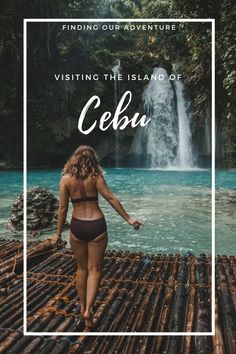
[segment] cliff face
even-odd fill
[[[220,137],[221,147],[221,153],[222,161],[221,166],[227,168],[235,168],[236,166],[236,135],[235,131],[236,123],[236,114],[235,112],[234,116],[234,117],[227,122],[228,121],[223,121],[222,124]],[[235,107],[234,109],[236,113],[236,111]]]

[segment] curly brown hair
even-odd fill
[[[79,178],[85,179],[89,176],[96,176],[103,173],[98,161],[98,158],[95,151],[92,147],[84,145],[82,145],[77,148],[64,166],[62,173],[64,175],[68,174],[72,176],[81,177]]]

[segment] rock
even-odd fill
[[[58,199],[54,195],[53,193],[45,188],[41,188],[36,186],[32,186],[27,192],[27,230],[33,235],[38,235],[43,232],[56,229],[57,221],[57,215],[59,203]],[[23,233],[23,192],[13,201],[12,205],[10,217],[10,223],[6,227],[10,230],[15,233]]]

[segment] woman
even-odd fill
[[[54,245],[61,237],[63,227],[67,214],[69,199],[70,198],[73,205],[73,212],[70,227],[70,243],[79,268],[76,275],[77,290],[80,298],[81,312],[85,320],[86,327],[91,328],[93,324],[92,315],[92,309],[100,282],[102,265],[107,244],[107,228],[105,219],[103,213],[98,204],[98,193],[107,200],[120,216],[137,230],[143,223],[129,215],[107,185],[105,180],[95,152],[90,146],[79,146],[65,165],[60,183],[60,200],[58,214],[58,221],[57,234],[50,239]]]

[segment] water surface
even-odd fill
[[[137,232],[121,218],[101,196],[100,202],[107,220],[109,236],[109,248],[134,251],[142,251],[146,253],[185,253],[189,251],[195,254],[203,252],[211,253],[211,170],[173,171],[126,168],[127,169],[105,169],[105,177],[108,184],[130,214],[142,220],[145,225]],[[216,216],[216,251],[220,254],[234,254],[233,244],[236,227],[235,215],[236,197],[236,170],[217,171]],[[6,238],[12,237],[11,233],[5,230],[5,225],[8,221],[11,206],[12,202],[22,190],[23,177],[20,171],[1,171],[0,176],[0,196],[1,200],[0,211],[0,236]],[[60,176],[60,170],[33,170],[28,172],[28,187],[35,185],[51,189],[58,197],[58,187]],[[68,231],[64,231],[63,237],[68,240]],[[69,221],[72,210],[70,206],[68,216]],[[48,237],[44,235],[39,238]]]

